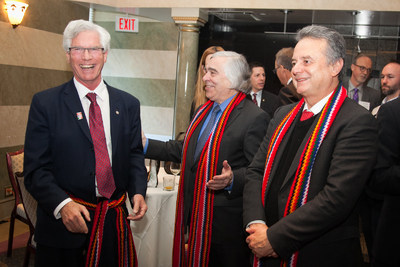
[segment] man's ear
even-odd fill
[[[331,65],[331,69],[332,77],[338,76],[341,71],[343,67],[344,63],[343,59],[341,58]]]

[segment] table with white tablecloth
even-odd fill
[[[139,267],[166,267],[172,265],[172,253],[175,213],[177,194],[177,185],[174,191],[164,191],[162,188],[162,179],[166,174],[162,167],[158,175],[159,183],[157,188],[148,188],[146,195],[146,202],[148,206],[148,211],[142,219],[143,220],[131,222],[131,227],[134,238],[135,246],[137,254]]]

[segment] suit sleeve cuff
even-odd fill
[[[70,198],[68,198],[66,199],[59,204],[54,211],[53,214],[56,219],[60,219],[61,217],[60,210],[68,203],[72,201],[72,199]]]

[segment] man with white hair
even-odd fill
[[[205,73],[204,77],[206,97],[210,100],[199,108],[190,124],[185,136],[184,142],[174,141],[163,142],[154,140],[143,140],[146,153],[145,157],[167,161],[182,162],[178,196],[173,253],[173,266],[227,266],[250,266],[250,252],[246,245],[242,217],[242,193],[246,168],[253,158],[266,131],[269,121],[269,115],[259,108],[246,98],[249,88],[249,68],[245,58],[241,55],[230,51],[214,53],[205,67]]]
[[[37,245],[34,265],[38,267],[103,266],[137,266],[134,246],[129,220],[137,220],[143,217],[147,209],[144,198],[146,193],[147,183],[141,138],[140,103],[134,96],[110,86],[103,81],[101,71],[107,59],[110,43],[110,35],[105,29],[89,21],[75,20],[68,23],[63,36],[63,44],[67,59],[75,76],[70,81],[61,85],[38,93],[33,97],[28,120],[25,143],[24,171],[26,188],[38,202],[35,238]],[[125,202],[127,193],[132,204],[134,214],[128,214]]]

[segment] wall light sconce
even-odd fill
[[[15,28],[21,23],[28,5],[28,4],[16,1],[12,1],[6,0],[5,3],[5,10],[6,10],[8,14],[9,21],[12,25],[14,29]]]

